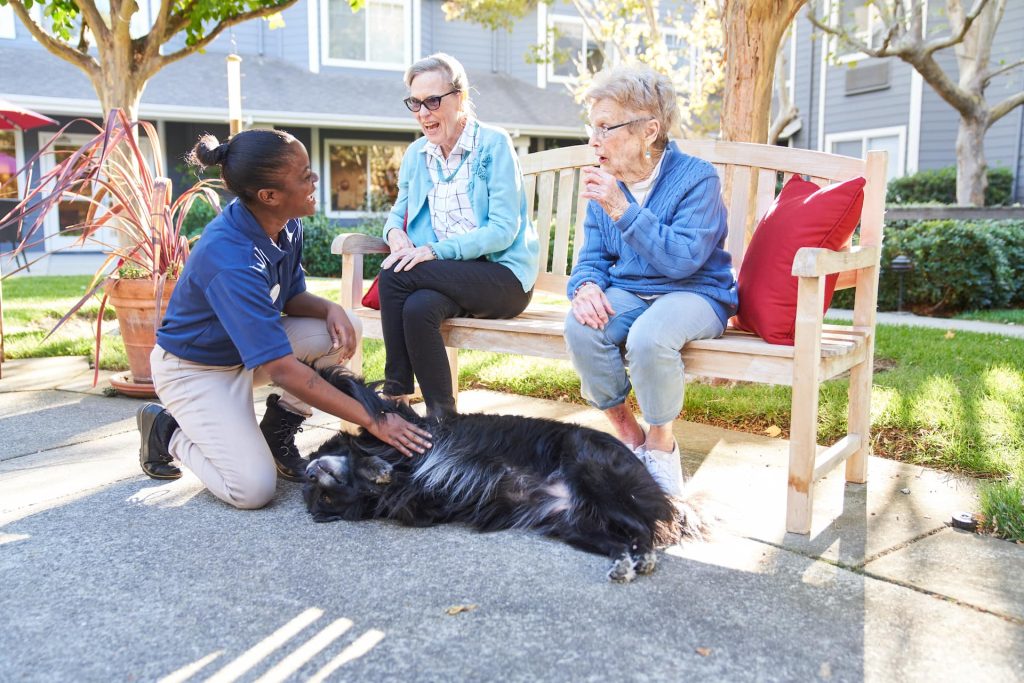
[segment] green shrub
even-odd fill
[[[886,201],[890,204],[926,204],[930,203],[949,204],[956,204],[956,167],[950,167],[924,171],[894,179],[888,183]],[[985,193],[985,206],[999,206],[1009,204],[1012,195],[1013,175],[1010,169],[1002,167],[987,169],[988,184]]]
[[[310,276],[333,277],[341,277],[341,257],[331,253],[331,244],[338,234],[355,232],[380,237],[386,215],[375,215],[354,226],[342,226],[335,223],[324,214],[320,213],[303,220],[303,267]],[[368,254],[363,258],[365,278],[373,278],[379,271],[380,265],[384,258],[384,254]]]
[[[199,235],[206,226],[217,214],[216,210],[207,202],[202,199],[197,199],[192,205],[183,222],[182,234],[190,239]]]
[[[1024,284],[1017,274],[1024,271],[1024,221],[975,221],[933,220],[913,222],[900,222],[887,225],[881,259],[878,305],[879,310],[896,310],[898,300],[899,274],[891,269],[891,261],[898,255],[907,255],[913,263],[913,270],[904,273],[903,309],[933,315],[950,315],[960,311],[1007,307],[1024,303]],[[832,306],[850,308],[853,303],[852,289],[836,293]]]

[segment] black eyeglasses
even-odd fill
[[[430,111],[434,111],[439,108],[443,97],[460,92],[458,89],[454,89],[444,94],[427,97],[423,101],[413,97],[409,97],[403,100],[404,103],[411,112],[420,112],[421,106],[425,106]]]
[[[586,125],[585,129],[589,137],[599,140],[605,139],[612,131],[638,122],[649,121],[649,118],[638,118],[626,122],[617,124],[610,126],[599,126],[595,127],[590,125]]]

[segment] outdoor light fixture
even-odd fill
[[[236,54],[230,54],[226,57],[227,65],[228,109],[228,116],[231,136],[242,131],[242,115],[240,73],[241,57]]]
[[[890,269],[898,275],[898,295],[897,312],[902,313],[902,306],[904,294],[904,279],[905,273],[913,269],[913,262],[908,256],[901,254],[893,258],[890,264]]]

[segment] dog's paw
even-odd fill
[[[612,581],[620,583],[627,583],[632,581],[636,576],[633,559],[628,553],[624,553],[622,556],[615,560],[608,572],[608,578]]]
[[[637,573],[641,575],[649,575],[655,570],[658,559],[657,554],[653,549],[644,553],[633,556],[634,563],[634,567]]]
[[[374,484],[382,486],[389,485],[392,481],[392,465],[381,459],[376,457],[372,457],[364,460],[359,466],[359,474],[366,480]]]

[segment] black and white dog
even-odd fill
[[[317,522],[387,518],[414,526],[461,521],[479,530],[526,529],[555,537],[585,551],[606,555],[614,560],[608,575],[611,580],[625,582],[654,570],[658,558],[654,549],[703,534],[703,523],[694,507],[663,492],[634,453],[614,437],[593,429],[552,420],[504,415],[473,414],[453,415],[438,421],[420,417],[408,406],[385,399],[356,376],[339,366],[320,372],[329,383],[360,402],[372,416],[393,411],[431,432],[434,445],[424,454],[407,458],[363,429],[358,435],[338,433],[311,454],[303,494],[308,510]]]

